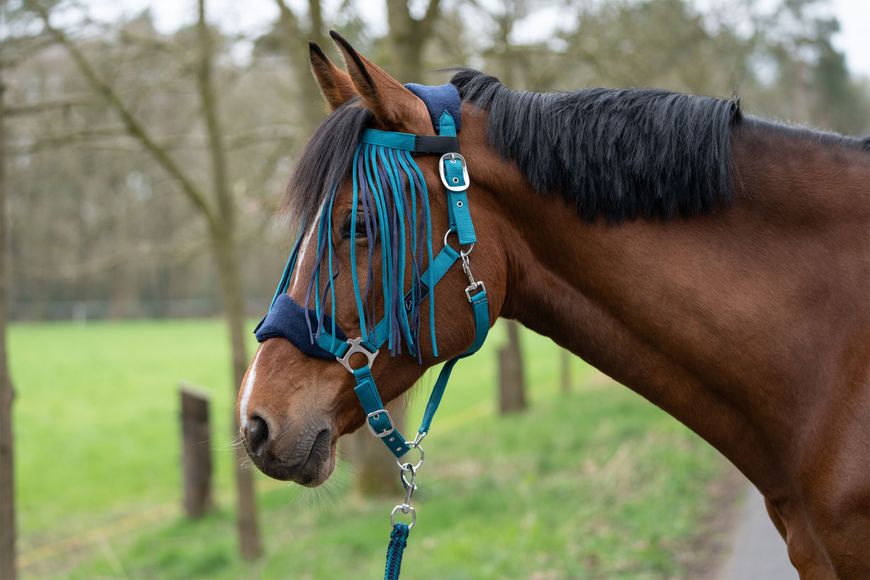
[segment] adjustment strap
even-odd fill
[[[476,236],[468,204],[467,190],[470,185],[470,181],[466,161],[459,153],[457,149],[442,156],[439,169],[443,185],[446,189],[448,208],[449,227],[456,233],[460,245],[464,246],[476,243]],[[456,136],[455,123],[451,114],[444,110],[439,120],[440,135]]]
[[[371,433],[380,439],[394,456],[398,458],[407,453],[410,449],[401,433],[396,429],[389,411],[385,408],[376,386],[369,367],[365,366],[359,369],[354,370],[353,374],[357,384],[354,390],[366,415],[366,425]]]
[[[460,256],[451,246],[446,245],[436,256],[428,269],[420,276],[420,280],[424,283],[421,299],[427,296],[432,287],[438,284],[443,277],[450,269]],[[375,326],[374,330],[368,333],[368,339],[360,344],[371,352],[377,351],[386,341],[388,337],[388,324],[385,317]],[[406,302],[411,296],[410,291],[405,297]]]
[[[489,321],[488,302],[485,290],[482,290],[470,298],[475,326],[475,338],[470,347],[460,355],[450,360],[442,367],[426,406],[420,428],[418,433],[428,433],[431,423],[440,404],[451,374],[457,362],[477,352],[483,344],[488,334],[490,326]]]
[[[451,135],[427,136],[398,132],[384,131],[370,128],[363,131],[360,142],[370,144],[422,154],[442,154],[459,150],[459,144],[455,134]]]

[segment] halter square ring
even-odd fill
[[[362,337],[351,339],[349,339],[345,342],[350,346],[343,356],[339,357],[337,355],[336,360],[353,375],[354,370],[350,364],[350,359],[353,354],[363,354],[367,359],[367,366],[371,368],[377,356],[379,351],[372,352],[362,346]]]

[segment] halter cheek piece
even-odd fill
[[[366,424],[370,432],[381,440],[393,455],[400,458],[413,449],[428,432],[454,366],[459,360],[477,352],[486,338],[490,325],[486,290],[483,282],[473,279],[469,256],[477,240],[469,207],[467,191],[470,183],[465,159],[460,155],[456,124],[452,111],[458,115],[459,99],[452,84],[436,87],[409,85],[426,103],[431,113],[435,106],[442,110],[437,118],[433,115],[433,123],[438,130],[439,136],[427,136],[367,129],[362,133],[361,142],[419,155],[440,154],[439,173],[446,191],[449,225],[444,237],[444,247],[434,258],[420,278],[435,287],[458,261],[469,282],[465,292],[471,307],[475,331],[474,341],[463,353],[448,361],[441,370],[429,399],[417,437],[407,441],[396,429],[389,411],[385,409],[370,368],[388,338],[388,321],[385,316],[366,337],[351,338],[328,317],[300,305],[286,294],[299,250],[300,240],[295,243],[268,313],[255,330],[258,342],[277,337],[286,338],[306,355],[323,359],[334,359],[354,375],[356,385],[354,390],[366,414]],[[354,369],[349,359],[355,354],[362,354],[368,362],[363,366]],[[460,250],[453,249],[448,243],[450,234],[456,235]],[[322,320],[316,333],[312,327],[310,320]],[[430,288],[423,285],[420,300],[430,293]]]

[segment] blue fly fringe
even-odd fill
[[[387,345],[392,355],[401,354],[403,340],[408,351],[420,360],[421,307],[424,297],[428,294],[429,333],[434,356],[438,356],[435,328],[434,284],[430,274],[424,278],[423,274],[433,262],[432,229],[427,186],[419,166],[408,151],[367,143],[360,143],[355,151],[352,166],[352,204],[349,239],[352,286],[360,323],[361,337],[365,341],[373,330],[380,313],[374,312],[371,290],[374,286],[373,261],[378,244],[381,252],[381,286],[383,290],[383,317],[387,325]],[[313,303],[316,320],[306,315],[311,341],[315,340],[322,330],[325,316],[324,305],[328,300],[331,310],[332,327],[328,330],[335,336],[335,280],[338,275],[336,262],[332,213],[338,189],[334,184],[331,195],[325,202],[317,223],[316,265],[312,273],[305,299],[307,309]],[[356,235],[358,227],[364,227],[367,241],[366,276],[363,284],[358,273]],[[406,288],[406,272],[410,270],[410,286]]]
[[[395,523],[390,535],[390,539],[387,550],[385,574],[385,580],[398,580],[400,574],[403,552],[407,545],[407,540],[410,529],[408,525],[404,523]]]

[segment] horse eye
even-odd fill
[[[356,238],[358,239],[367,237],[366,227],[363,215],[358,215],[356,225]],[[348,215],[345,219],[341,229],[341,239],[349,239],[351,234],[351,215]]]

